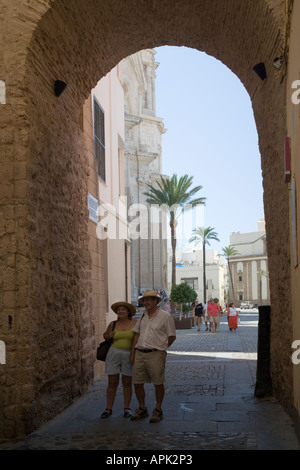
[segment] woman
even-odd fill
[[[132,329],[137,321],[132,319],[136,311],[135,307],[127,302],[121,301],[111,305],[112,310],[117,314],[118,318],[115,325],[115,329],[113,330],[113,321],[109,325],[103,336],[105,340],[113,338],[113,342],[106,357],[105,366],[105,371],[108,375],[107,402],[107,407],[100,417],[107,418],[112,414],[112,410],[119,382],[119,377],[122,373],[122,380],[124,400],[124,417],[130,417],[132,413],[130,408],[130,404],[132,395],[132,365],[130,361],[130,356],[133,338],[135,334]]]
[[[234,305],[234,303],[229,303],[229,305],[227,309],[226,308],[226,313],[228,316],[228,322],[230,331],[236,331],[238,326],[238,314],[236,309]]]

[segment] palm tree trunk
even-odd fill
[[[229,259],[227,259],[228,263],[229,274],[230,276],[232,291],[233,301],[234,303],[235,297],[233,282],[231,269]]]
[[[176,284],[176,245],[175,230],[172,226],[171,228],[171,238],[172,256],[172,270],[171,283],[171,287]]]
[[[172,257],[172,267],[171,284],[171,288],[172,290],[172,286],[176,284],[176,242],[175,225],[174,221],[171,219],[170,223],[171,233],[171,237]],[[171,313],[175,315],[175,305],[173,301],[171,304]]]
[[[203,296],[204,304],[206,304],[206,258],[205,247],[205,243],[203,240]]]

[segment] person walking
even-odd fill
[[[160,421],[163,417],[162,405],[164,397],[165,367],[167,353],[166,350],[176,340],[176,332],[174,320],[170,314],[159,307],[158,304],[162,299],[154,290],[146,290],[143,295],[143,302],[145,311],[138,320],[132,331],[136,332],[132,345],[131,360],[133,364],[133,380],[135,392],[139,407],[131,417],[131,420],[136,421],[145,418],[149,416],[145,402],[145,393],[144,384],[152,382],[155,388],[155,393],[156,403],[150,419],[150,423],[154,423]]]
[[[229,303],[229,305],[227,309],[226,308],[226,313],[228,316],[228,322],[230,331],[236,332],[235,331],[237,330],[238,326],[238,319],[239,315],[235,307],[234,303]]]
[[[221,318],[223,314],[223,310],[218,300],[215,300],[216,304],[217,302],[218,308],[217,323],[216,327],[216,331],[220,331],[220,328]]]
[[[208,302],[207,309],[209,317],[210,326],[210,330],[214,333],[217,331],[218,315],[219,310],[219,306],[217,302],[216,304],[213,299],[214,298],[210,298]]]
[[[229,327],[229,318],[228,314],[229,302],[225,302],[224,309],[224,313],[227,317],[227,322],[229,330],[231,331],[231,329]]]
[[[193,309],[193,313],[194,315],[196,320],[197,330],[199,332],[201,328],[203,313],[204,315],[204,309],[202,303],[199,303],[197,299],[195,302],[195,304]]]
[[[135,307],[129,303],[123,301],[119,301],[111,305],[111,309],[117,314],[117,319],[114,330],[113,327],[114,321],[109,324],[103,336],[105,340],[113,338],[113,342],[108,352],[105,363],[105,372],[108,376],[107,399],[107,406],[104,412],[102,413],[101,418],[105,419],[111,416],[120,377],[122,374],[122,379],[124,403],[124,417],[128,417],[132,416],[130,406],[132,395],[132,364],[130,359],[132,344],[134,337],[133,327],[135,326],[136,320],[132,318],[136,312]]]
[[[209,322],[209,318],[207,308],[207,304],[204,303],[203,307],[204,315],[205,331],[210,331]]]

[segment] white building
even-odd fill
[[[162,169],[162,134],[166,132],[162,118],[156,116],[155,84],[156,70],[159,64],[155,60],[155,51],[151,49],[146,49],[130,56],[123,60],[123,81],[125,105],[125,167],[126,191],[128,208],[138,204],[148,208],[144,193],[148,190],[147,184],[155,185],[155,183],[160,177]],[[140,293],[148,289],[162,290],[167,288],[167,240],[162,235],[162,227],[159,222],[155,228],[157,233],[153,236],[152,230],[154,227],[150,218],[141,225],[140,230],[145,230],[145,225],[148,225],[146,236],[141,236],[137,239],[131,239],[131,295],[132,301],[136,301]]]
[[[92,269],[92,305],[95,321],[95,331],[97,345],[103,338],[103,334],[109,322],[115,319],[115,314],[110,307],[114,302],[121,300],[130,301],[130,241],[128,237],[128,226],[127,221],[119,210],[119,199],[125,196],[124,165],[124,143],[125,139],[124,124],[124,95],[122,83],[122,64],[119,64],[98,82],[85,102],[82,111],[82,130],[85,136],[89,159],[87,204],[89,211],[89,222],[88,226],[89,240],[89,247]],[[105,370],[101,361],[95,361],[95,376],[100,375]]]
[[[234,289],[234,300],[231,285],[229,281],[230,291],[230,296],[236,303],[246,300],[258,305],[265,305],[270,304],[270,297],[268,275],[268,264],[265,225],[264,218],[258,222],[258,231],[254,232],[239,234],[241,233],[232,233],[230,237],[230,245],[237,250],[239,254],[230,260],[230,264],[232,273]]]
[[[178,251],[176,255],[177,262],[176,271],[176,284],[180,284],[181,282],[185,282],[197,292],[199,302],[204,302],[203,283],[203,252],[202,247],[194,247],[189,250],[183,251]],[[219,255],[217,250],[205,249],[206,265],[206,299],[213,298],[218,298],[221,305],[224,306],[224,294],[226,290],[226,281],[224,261]],[[171,256],[169,256],[169,270],[168,268],[169,277],[168,290],[171,291]]]

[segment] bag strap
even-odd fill
[[[113,323],[112,330],[113,332],[116,326],[117,321],[114,321]]]

